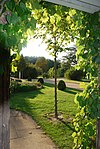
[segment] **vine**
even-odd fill
[[[77,15],[77,12],[74,18],[76,29],[77,37],[77,44],[78,48],[77,53],[78,63],[77,68],[84,68],[84,70],[90,74],[90,76],[91,82],[83,92],[84,93],[78,94],[76,96],[75,101],[78,105],[79,109],[79,111],[76,115],[74,121],[73,119],[73,124],[75,128],[75,132],[71,135],[74,139],[74,145],[73,149],[82,149],[80,148],[87,149],[93,149],[98,148],[96,145],[96,129],[100,129],[100,128],[96,128],[96,121],[100,120],[100,85],[98,81],[98,65],[100,65],[100,54],[99,56],[100,50],[99,44],[100,42],[100,38],[99,19],[99,12],[96,13],[92,15],[90,14],[79,12]]]

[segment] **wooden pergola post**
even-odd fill
[[[10,75],[10,54],[9,50],[3,49],[5,48],[0,47],[0,65],[3,69],[2,68],[2,73],[0,75],[0,149],[10,149],[10,114],[9,99],[9,91]]]

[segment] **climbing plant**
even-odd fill
[[[32,9],[33,11],[34,7],[38,9],[39,9],[40,5],[39,5],[38,1],[34,0],[33,1],[23,0],[17,0],[19,1],[13,0],[4,0],[0,1],[0,44],[7,50],[5,51],[12,49],[12,51],[19,53],[22,48],[22,47],[26,46],[27,41],[29,37],[36,25],[36,20],[34,18],[34,14],[33,16]],[[4,64],[0,63],[0,70],[3,70],[3,65]],[[0,53],[2,52],[0,49]]]
[[[100,67],[100,47],[99,42],[100,44],[100,39],[99,12],[98,12],[94,14],[89,14],[81,12],[79,12],[75,14],[74,19],[76,31],[73,35],[76,37],[76,43],[78,48],[77,53],[78,63],[77,68],[83,68],[90,74],[91,82],[83,92],[83,93],[77,95],[75,99],[75,102],[78,103],[79,111],[76,115],[74,121],[73,119],[73,124],[75,128],[75,132],[72,135],[74,139],[74,149],[86,148],[87,149],[91,148],[92,149],[96,148],[98,149],[100,144],[98,143],[100,139],[99,133],[100,131],[100,126],[99,128],[97,124],[97,129],[96,126],[96,122],[97,120],[98,125],[100,122],[100,76],[98,75],[100,72],[98,74],[98,67]]]

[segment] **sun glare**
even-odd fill
[[[43,43],[41,39],[33,39],[29,41],[27,45],[27,47],[23,48],[21,52],[19,53],[22,54],[24,55],[22,56],[31,56],[35,57],[33,56],[38,57],[46,57],[44,58],[53,60],[55,58],[51,55],[50,55],[49,51],[45,50],[47,49],[47,45],[44,43]],[[62,52],[58,54],[58,59],[61,59],[63,55],[64,57],[66,54],[66,52]],[[72,42],[69,46],[76,46]]]
[[[31,56],[42,57],[42,56],[48,59],[53,59],[53,58],[46,49],[46,47],[47,49],[46,44],[42,43],[42,40],[40,39],[33,39],[35,40],[30,40],[27,45],[27,47],[23,48],[20,54],[23,54],[23,56]]]

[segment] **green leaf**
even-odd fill
[[[19,19],[18,15],[17,14],[13,12],[11,16],[9,15],[7,15],[7,20],[9,23],[10,25],[11,23],[14,24],[18,23]]]
[[[52,16],[50,18],[50,23],[53,24],[55,23],[55,18],[56,17]]]
[[[75,131],[72,135],[73,139],[76,135],[76,132]]]
[[[3,28],[3,25],[1,23],[0,26],[0,32]]]
[[[8,46],[11,47],[11,46],[15,46],[17,42],[17,40],[15,36],[11,36],[13,37],[9,37],[7,41],[8,42]]]
[[[10,10],[14,10],[15,6],[15,4],[14,0],[10,0],[12,1],[7,1],[6,4],[8,9]]]
[[[13,64],[11,67],[11,71],[13,72],[17,71],[17,66],[16,68]]]

